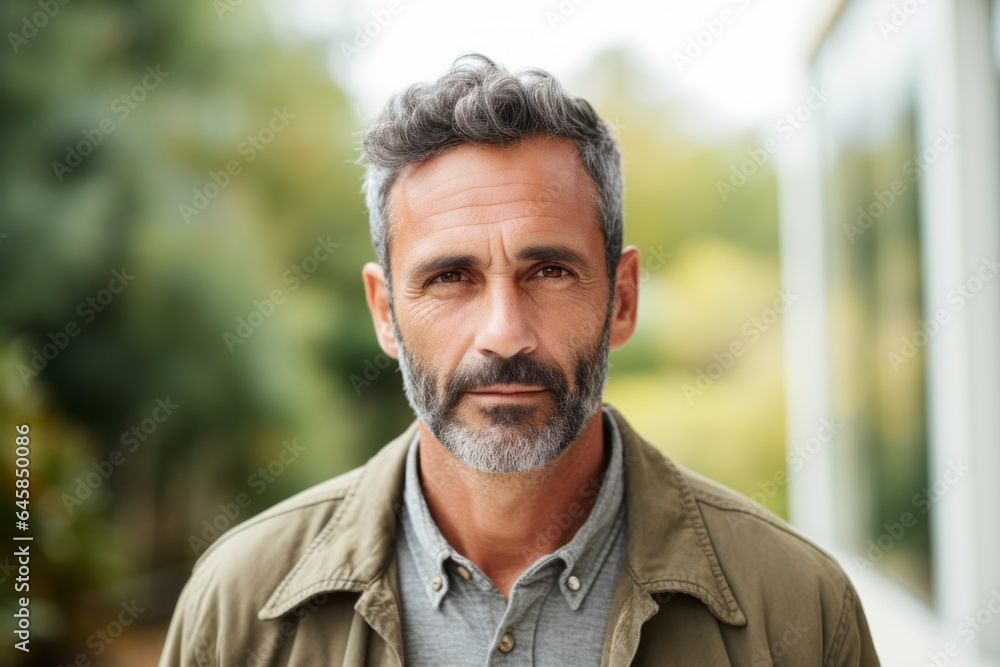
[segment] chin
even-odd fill
[[[439,441],[460,460],[470,467],[484,472],[504,474],[529,472],[541,468],[557,458],[569,446],[563,429],[551,425],[535,426],[520,422],[508,425],[466,426],[462,424],[454,423],[444,428],[441,434],[435,434]]]

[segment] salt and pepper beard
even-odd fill
[[[611,319],[615,297],[611,294],[601,337],[594,345],[575,356],[573,384],[558,366],[524,354],[505,358],[494,355],[484,357],[475,368],[458,368],[448,380],[442,396],[434,373],[407,350],[393,313],[391,319],[399,351],[399,365],[403,378],[405,394],[412,409],[442,444],[466,465],[484,472],[502,474],[527,472],[542,467],[559,456],[579,435],[600,404],[608,371]],[[520,384],[545,388],[553,402],[551,415],[545,424],[537,427],[531,423],[534,413],[545,406],[514,404],[500,404],[481,409],[490,422],[484,427],[470,427],[462,423],[457,414],[458,404],[469,390],[502,384]]]

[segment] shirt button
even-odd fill
[[[575,591],[579,590],[581,584],[578,577],[572,574],[567,580],[567,586],[571,591]]]
[[[514,647],[514,639],[511,633],[507,632],[502,636],[498,645],[498,649],[503,653],[509,653]]]
[[[431,581],[431,586],[434,591],[438,591],[441,589],[443,584],[441,576],[434,576]]]
[[[471,578],[471,574],[468,569],[460,565],[456,567],[459,574],[463,579],[468,580]]]

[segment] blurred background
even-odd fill
[[[0,10],[7,43],[0,68],[0,504],[5,508],[0,555],[1,664],[155,665],[174,603],[195,559],[221,532],[300,490],[361,464],[412,421],[395,364],[378,349],[363,298],[360,267],[373,258],[360,188],[358,132],[390,94],[415,81],[436,79],[462,51],[480,51],[513,69],[531,65],[550,70],[618,128],[626,161],[626,240],[644,255],[639,330],[630,345],[614,353],[606,395],[643,435],[681,463],[737,489],[790,521],[838,557],[860,592],[885,665],[1000,665],[1000,352],[1000,296],[997,259],[1000,187],[1000,6],[989,0],[821,0],[729,0],[701,3],[588,0],[517,0],[487,7],[452,0],[138,1],[8,0]],[[13,650],[17,535],[31,535],[31,655]],[[14,522],[17,424],[30,425],[30,527],[22,532]]]

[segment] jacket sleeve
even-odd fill
[[[859,597],[851,584],[847,583],[841,612],[831,652],[824,664],[829,667],[881,667]]]

